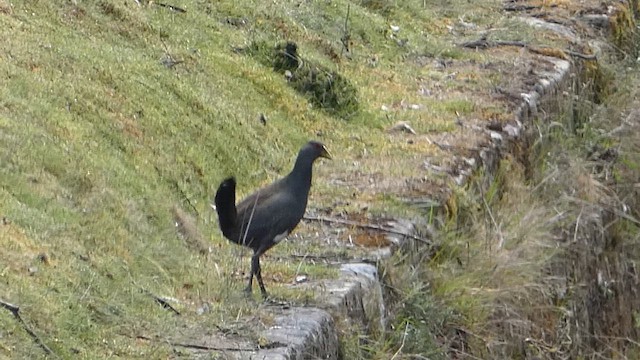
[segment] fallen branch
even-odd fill
[[[58,357],[42,340],[26,323],[20,314],[20,310],[19,306],[0,300],[0,306],[5,309],[11,312],[14,317],[21,325],[26,332],[30,335],[37,345],[41,348],[49,355],[57,359]]]
[[[358,227],[359,228],[385,232],[390,234],[401,235],[426,244],[432,246],[433,242],[430,240],[416,235],[410,234],[395,230],[376,225],[356,222],[348,220],[333,218],[320,217],[304,216],[303,219],[310,221],[315,221],[320,222],[340,224]]]
[[[484,49],[485,48],[504,46],[528,47],[528,44],[518,41],[489,41],[486,36],[482,36],[480,39],[460,44],[461,47],[477,49],[480,48]]]
[[[532,10],[541,9],[542,7],[543,6],[533,5],[505,5],[503,8],[504,11],[513,12],[528,11]]]
[[[480,37],[480,39],[463,43],[458,46],[475,49],[484,49],[501,46],[510,46],[521,47],[538,54],[549,56],[550,51],[562,52],[568,55],[585,60],[595,60],[597,59],[596,55],[583,54],[581,53],[566,49],[556,49],[545,47],[534,47],[522,41],[491,41],[486,38],[486,36]]]
[[[284,261],[294,259],[302,261],[317,262],[321,262],[328,265],[335,265],[350,264],[365,263],[375,265],[377,260],[370,258],[366,258],[362,257],[360,258],[336,255],[325,255],[295,254],[291,254],[287,256],[280,256],[270,255],[269,258],[271,259],[280,260]]]
[[[279,342],[275,342],[269,343],[263,346],[259,346],[247,348],[225,347],[220,347],[204,345],[176,342],[170,341],[166,339],[162,339],[158,337],[154,338],[148,336],[142,335],[138,335],[134,338],[141,340],[160,342],[167,344],[174,347],[178,347],[191,349],[211,351],[225,351],[250,352],[256,351],[260,349],[269,349],[281,347],[286,347],[287,345]]]
[[[181,13],[185,13],[188,12],[184,9],[173,5],[161,3],[156,2],[155,4],[161,7],[164,7],[169,9],[170,10]]]
[[[588,60],[597,60],[597,56],[593,54],[589,55],[576,52],[569,50],[564,50],[566,53],[570,55],[581,59]]]

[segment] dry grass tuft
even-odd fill
[[[178,235],[184,240],[186,245],[191,249],[201,254],[206,254],[210,251],[210,247],[203,234],[198,229],[196,219],[178,206],[174,206],[172,210]]]

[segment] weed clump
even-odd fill
[[[385,17],[389,17],[396,6],[396,5],[390,2],[382,0],[363,0],[360,2],[360,6],[364,7]]]
[[[345,119],[352,118],[359,110],[359,103],[357,97],[357,90],[351,82],[340,74],[312,61],[302,60],[298,53],[298,46],[293,42],[289,42],[272,47],[263,42],[254,42],[249,48],[248,53],[266,66],[271,66],[273,70],[284,75],[294,89],[308,98],[313,105],[332,115]]]

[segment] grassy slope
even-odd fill
[[[190,252],[176,235],[170,211],[174,205],[193,206],[204,219],[210,216],[207,201],[214,186],[222,177],[232,173],[243,178],[243,186],[251,186],[288,166],[289,156],[308,134],[318,124],[294,117],[302,125],[290,126],[277,102],[270,101],[269,97],[282,96],[290,104],[301,101],[281,88],[272,95],[260,90],[275,80],[269,72],[230,53],[222,29],[205,25],[214,21],[201,14],[196,29],[192,20],[157,8],[139,8],[132,2],[76,7],[69,4],[30,3],[14,5],[11,14],[2,15],[4,34],[2,71],[6,74],[2,87],[2,214],[10,223],[2,227],[2,296],[20,304],[36,329],[59,354],[69,356],[74,350],[89,358],[118,354],[127,357],[137,354],[154,354],[155,349],[141,349],[132,339],[120,336],[148,331],[160,333],[175,326],[173,317],[155,305],[138,288],[187,300],[213,300],[225,296],[227,284],[213,269],[212,262],[238,261],[211,225],[201,229],[215,237],[210,260]],[[5,346],[9,355],[24,358],[40,353],[6,313],[2,313],[3,332],[8,330]],[[176,50],[171,55],[185,59],[187,63],[170,71],[159,62],[166,52],[163,43]],[[270,131],[253,125],[259,111],[271,114]],[[35,258],[43,252],[50,259],[46,265]],[[29,267],[39,268],[33,276],[27,276]],[[238,313],[224,312],[232,318]]]
[[[0,117],[1,161],[1,213],[5,220],[1,227],[0,292],[5,300],[20,304],[28,322],[57,353],[65,357],[145,356],[162,357],[170,348],[142,343],[130,337],[139,334],[156,335],[197,320],[203,328],[247,313],[253,305],[236,300],[240,280],[229,275],[242,266],[236,248],[227,244],[216,230],[208,202],[217,183],[231,173],[241,178],[242,192],[285,173],[298,146],[321,131],[334,154],[345,163],[364,147],[349,139],[365,137],[370,152],[407,150],[386,142],[376,134],[392,121],[373,110],[416,90],[406,86],[411,76],[394,62],[411,48],[403,49],[387,38],[388,23],[377,13],[352,5],[352,31],[358,35],[356,56],[360,59],[337,67],[308,40],[315,40],[321,47],[338,49],[346,2],[297,7],[290,3],[254,6],[253,2],[185,2],[186,15],[153,5],[138,7],[134,1],[103,1],[94,3],[0,2],[1,52]],[[306,100],[287,87],[284,79],[250,58],[233,53],[232,46],[246,46],[253,38],[297,40],[305,56],[345,72],[360,89],[364,111],[349,122],[333,119],[308,107]],[[192,252],[176,234],[172,212],[175,205],[195,215],[214,251],[206,258]],[[1,355],[19,358],[37,356],[42,352],[6,312],[0,312]],[[152,302],[141,289],[177,298],[187,304],[213,303],[214,316],[203,318],[187,315],[178,320]],[[405,9],[396,14],[412,41],[418,37],[424,21],[434,15]],[[226,16],[246,16],[251,23],[250,29],[238,29],[225,23]],[[379,67],[370,70],[363,59],[375,55],[381,58]],[[171,58],[185,61],[169,69],[161,61]],[[445,21],[429,22],[424,24],[442,32]],[[264,127],[257,121],[260,113],[268,115],[268,126]]]
[[[367,189],[374,183],[351,187],[350,177],[424,179],[420,166],[425,156],[446,157],[428,138],[456,131],[455,118],[500,119],[502,110],[487,102],[482,91],[510,80],[469,65],[487,62],[488,52],[464,51],[454,45],[479,34],[459,28],[459,18],[478,27],[516,30],[499,34],[500,39],[531,39],[530,30],[499,15],[500,2],[490,1],[482,6],[463,0],[431,3],[424,7],[422,2],[312,2],[186,1],[178,4],[188,10],[184,15],[153,5],[138,6],[135,1],[65,2],[61,5],[44,1],[0,2],[0,69],[4,81],[0,82],[0,210],[6,221],[0,227],[0,295],[21,305],[28,322],[57,353],[65,357],[166,357],[170,347],[134,340],[135,334],[151,336],[187,328],[194,331],[217,325],[226,326],[254,311],[252,304],[240,300],[241,279],[235,273],[247,267],[236,248],[222,239],[208,204],[217,182],[231,173],[241,178],[241,193],[286,173],[299,145],[320,133],[337,159],[318,168],[318,175],[333,182],[316,181],[313,204],[351,211],[369,205],[372,211],[416,215],[392,194]],[[284,78],[249,57],[235,53],[232,47],[245,47],[253,40],[298,42],[303,57],[339,71],[357,86],[363,111],[348,121],[332,118],[310,106],[306,100],[288,87]],[[6,312],[0,312],[0,355],[17,358],[34,357],[42,353]],[[172,213],[175,206],[192,214],[212,251],[207,257],[196,254],[177,236]],[[157,306],[141,289],[177,298],[187,310],[179,319]],[[412,143],[382,130],[400,120],[409,120],[419,134]],[[350,60],[331,61],[340,51],[348,3],[352,54]],[[420,104],[420,111],[379,111],[383,105],[395,109],[394,105]],[[194,310],[204,302],[211,304],[212,315],[197,317]],[[238,27],[226,23],[228,17],[246,17],[249,25]],[[286,262],[274,267],[289,275],[295,271]],[[169,58],[184,61],[170,68],[164,65]],[[259,113],[267,114],[267,127],[258,122]],[[441,65],[450,60],[457,61],[453,70]],[[400,25],[400,32],[393,36],[389,25]],[[352,198],[351,204],[336,204],[336,199]],[[421,87],[433,92],[431,96],[420,95]],[[285,244],[280,251],[290,251],[295,245]],[[401,47],[394,38],[409,41]],[[287,291],[274,285],[275,293]]]

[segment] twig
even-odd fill
[[[306,253],[300,260],[296,270],[294,279],[298,279],[297,278],[300,272],[301,267],[303,263],[307,257],[308,253]]]
[[[350,36],[348,27],[348,23],[350,14],[350,2],[347,6],[347,13],[345,18],[344,27],[344,34],[342,38],[340,39],[343,46],[341,50],[341,56],[343,55],[343,51],[346,50],[348,54],[350,52],[349,45]]]
[[[406,322],[405,327],[405,329],[403,333],[403,336],[400,347],[398,349],[394,354],[391,359],[392,360],[396,359],[396,358],[402,351],[405,345],[406,337],[408,333],[408,328],[409,324],[410,323]]]
[[[537,9],[542,8],[541,6],[533,5],[508,5],[503,7],[503,10],[506,11],[514,12],[525,11],[533,10]]]
[[[545,55],[548,54],[544,51],[551,48],[543,47],[534,47],[524,42],[520,41],[492,41],[488,40],[486,36],[482,36],[480,39],[463,43],[458,46],[467,48],[478,49],[484,49],[493,47],[504,46],[512,46],[525,48],[534,53]],[[584,54],[570,50],[566,49],[560,49],[565,53],[571,56],[579,58],[585,60],[596,60],[598,56],[594,55]]]
[[[177,315],[181,315],[181,313],[174,307],[170,304],[168,299],[157,295],[143,288],[140,289],[146,294],[153,298],[156,302],[164,308],[171,311]]]
[[[129,272],[130,281],[144,293],[151,297],[160,305],[164,308],[171,311],[177,315],[181,315],[181,313],[170,304],[167,298],[166,298],[156,295],[150,291],[146,289],[140,285],[132,278],[130,273]]]
[[[52,356],[57,359],[59,358],[42,340],[26,323],[20,314],[20,310],[19,306],[0,300],[0,306],[6,309],[11,312],[15,319],[20,323],[23,328],[32,338],[38,346],[44,350],[47,354]]]
[[[578,216],[576,220],[576,225],[575,223],[574,231],[573,242],[576,243],[577,241],[578,232],[580,224],[581,217],[584,209],[584,207],[582,207]]]
[[[255,210],[257,208],[257,204],[258,200],[260,197],[260,192],[256,193],[256,198],[252,207],[252,208],[249,219],[247,223],[247,228],[242,231],[244,234],[243,233],[242,245],[247,245],[248,243],[246,242],[248,234],[249,229],[251,225]],[[253,274],[250,275],[253,276]]]
[[[161,44],[162,44],[165,51],[165,56],[161,59],[160,63],[166,67],[172,70],[175,66],[185,62],[184,60],[179,60],[175,59],[171,53],[170,54],[169,48],[166,43],[162,40],[160,40]],[[177,184],[176,187],[178,187]]]
[[[161,7],[164,7],[176,12],[182,13],[186,13],[187,11],[184,9],[173,5],[156,2],[155,3],[155,4]]]
[[[531,191],[531,193],[536,193],[539,188],[545,183],[552,178],[558,175],[558,170],[557,168],[555,169],[538,183]]]
[[[332,255],[320,255],[302,254],[292,253],[288,257],[296,259],[301,259],[311,261],[323,261],[329,263],[335,263],[339,264],[348,263],[368,263],[375,264],[377,260],[370,258],[358,257],[354,257],[343,255],[338,254]]]
[[[640,343],[628,337],[622,337],[610,336],[598,335],[594,337],[598,339],[600,338],[616,340],[623,341],[630,343],[637,347],[640,347]]]
[[[520,41],[492,41],[488,40],[486,36],[482,36],[480,39],[460,44],[461,47],[472,48],[476,49],[479,48],[487,48],[501,46],[509,46],[524,47],[528,47],[528,44]]]
[[[612,206],[606,206],[598,205],[601,210],[606,211],[618,216],[621,218],[631,222],[636,225],[640,226],[640,220]],[[580,204],[584,206],[595,206],[597,205],[587,201],[574,197],[567,197],[572,201]]]
[[[16,318],[20,316],[19,313],[19,307],[10,303],[0,300],[0,306],[10,311],[13,315]]]
[[[489,205],[486,200],[485,196],[483,194],[482,199],[482,200],[487,212],[489,215],[495,229],[499,238],[499,240],[498,249],[502,249],[505,240],[500,228],[500,227],[497,223]]]
[[[564,51],[568,54],[572,56],[580,58],[586,60],[597,60],[597,56],[593,54],[591,55],[584,54],[565,49]]]
[[[176,342],[165,340],[160,341],[174,347],[179,347],[193,349],[201,350],[218,351],[255,351],[259,349],[257,347],[247,348],[222,347],[209,346],[207,345],[192,344]],[[134,337],[137,339],[149,341],[159,341],[158,337],[154,338],[148,336],[142,335],[138,335]]]
[[[410,234],[376,225],[356,222],[352,221],[334,218],[320,217],[304,216],[303,219],[311,221],[340,224],[353,226],[365,229],[375,230],[392,234],[404,236],[431,246],[433,245],[433,241],[424,238],[416,235]]]
[[[272,255],[268,256],[272,259],[285,261],[292,259],[299,260],[302,262],[306,261],[309,262],[321,262],[328,265],[337,265],[348,264],[365,263],[374,265],[378,262],[376,260],[371,258],[357,257],[353,257],[337,255],[334,256],[330,255],[321,255],[299,254],[291,254],[287,256],[278,256]]]

